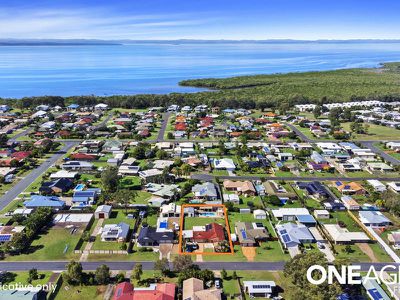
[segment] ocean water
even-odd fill
[[[178,86],[178,82],[183,79],[209,77],[225,77],[241,75],[280,73],[359,67],[373,67],[382,62],[393,61],[400,61],[400,43],[332,43],[328,44],[312,43],[304,43],[286,44],[282,43],[264,44],[249,43],[243,44],[215,44],[211,43],[195,44],[142,44],[123,45],[49,46],[0,46],[0,97],[19,98],[26,96],[51,95],[71,96],[76,95],[92,95],[186,92],[194,92],[200,89]]]

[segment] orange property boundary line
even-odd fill
[[[234,250],[233,243],[231,237],[230,228],[228,220],[228,216],[226,207],[224,205],[220,204],[183,204],[181,207],[181,218],[180,222],[179,239],[179,254],[182,255],[230,255],[234,254]],[[223,208],[224,212],[226,230],[228,235],[228,239],[231,251],[229,252],[225,252],[221,253],[217,252],[183,252],[182,249],[183,230],[184,228],[184,211],[185,207],[218,207]]]

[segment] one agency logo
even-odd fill
[[[370,266],[365,276],[361,276],[361,266],[357,265],[341,266],[339,271],[336,266],[330,265],[326,266],[314,265],[307,270],[307,280],[314,285],[319,285],[325,283],[331,284],[336,281],[340,284],[361,284],[366,281],[374,279],[380,284],[382,283],[389,284],[400,283],[400,265],[385,265],[378,271],[374,266]]]

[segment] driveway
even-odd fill
[[[254,247],[247,247],[243,246],[242,248],[242,252],[245,257],[246,257],[248,261],[254,261],[254,259],[256,255],[256,248]]]
[[[292,258],[297,255],[302,253],[300,251],[297,245],[296,247],[295,247],[289,247],[287,248],[290,256],[292,257],[290,258]]]
[[[160,258],[160,259],[164,258],[168,258],[166,259],[170,260],[170,255],[172,251],[173,247],[173,244],[162,244],[159,246]]]

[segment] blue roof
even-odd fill
[[[90,198],[88,197],[73,197],[72,201],[75,202],[86,202],[90,201]]]
[[[58,198],[59,197],[53,196],[32,195],[29,200],[24,202],[24,206],[27,207],[51,207],[60,208],[64,206],[65,204],[66,203]]]
[[[312,215],[297,215],[297,220],[301,223],[310,223],[315,224],[316,222],[316,221]]]
[[[77,197],[89,197],[94,198],[96,195],[96,191],[90,190],[86,190],[82,191],[75,191],[73,196],[74,198]]]

